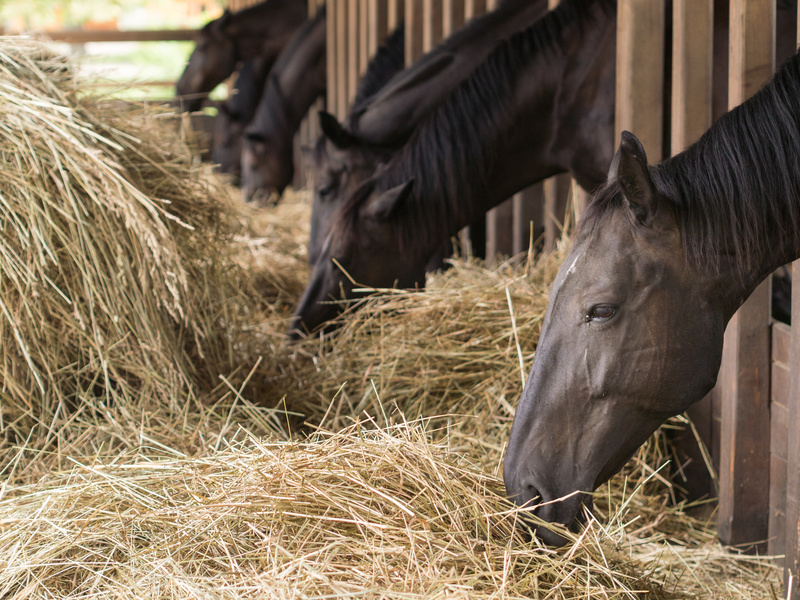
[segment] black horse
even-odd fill
[[[226,10],[221,17],[208,23],[196,34],[196,45],[176,86],[176,95],[183,111],[199,111],[206,95],[235,71],[240,62],[260,57],[265,60],[269,69],[293,34],[308,18],[307,0],[266,0],[258,4],[235,13]]]
[[[591,190],[604,182],[613,153],[616,27],[616,0],[566,0],[534,25],[499,45],[490,56],[416,131],[407,144],[374,176],[354,191],[335,216],[331,231],[321,249],[308,285],[296,311],[291,334],[312,330],[337,315],[339,306],[326,301],[341,296],[353,298],[355,283],[373,288],[424,286],[426,261],[443,242],[509,196],[533,183],[562,172],[570,172],[585,189]]]
[[[304,117],[315,100],[325,94],[327,88],[326,71],[326,10],[323,5],[316,15],[299,29],[281,53],[270,73],[262,96],[252,120],[246,128],[242,156],[242,186],[244,199],[262,204],[273,195],[278,199],[294,177],[294,137]]]
[[[800,56],[794,55],[759,93],[718,120],[702,138],[683,152],[655,166],[648,166],[643,148],[631,133],[624,133],[606,184],[593,198],[579,226],[572,247],[554,283],[532,369],[516,413],[504,465],[504,476],[509,496],[520,505],[531,506],[543,520],[575,527],[583,504],[591,505],[590,493],[620,469],[639,445],[668,417],[682,412],[713,388],[721,362],[724,327],[737,309],[765,277],[781,266],[800,257]],[[549,544],[564,542],[559,532],[543,527],[536,533]]]
[[[215,123],[214,135],[211,153],[211,161],[216,164],[219,172],[230,174],[238,181],[241,170],[242,139],[246,128],[253,118],[264,88],[269,69],[267,61],[261,58],[244,61],[238,72],[234,89],[228,100],[219,106],[219,110]]]

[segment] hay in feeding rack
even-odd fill
[[[243,377],[251,368],[239,353],[241,321],[257,317],[248,277],[229,259],[227,245],[231,237],[229,210],[208,168],[198,166],[178,135],[174,122],[152,111],[126,110],[82,95],[71,64],[36,43],[6,37],[0,40],[0,183],[0,356],[3,378],[0,394],[0,466],[8,463],[17,451],[7,451],[17,444],[29,451],[56,448],[59,454],[85,443],[93,454],[103,446],[138,447],[143,435],[169,437],[194,419],[198,397],[221,385],[218,377],[246,364]],[[151,422],[160,432],[144,431]]]
[[[761,559],[730,557],[710,543],[676,552],[646,539],[625,537],[622,518],[604,529],[594,522],[567,548],[556,552],[523,539],[515,525],[517,513],[502,496],[501,480],[476,468],[462,456],[430,441],[419,421],[384,429],[357,425],[335,434],[323,434],[305,443],[268,443],[252,438],[203,459],[178,458],[133,464],[86,465],[17,492],[13,501],[0,500],[0,596],[19,599],[46,597],[73,598],[103,597],[290,598],[356,597],[373,598],[675,598],[695,594],[700,597],[759,597],[734,592],[743,575],[762,580],[762,588],[749,587],[746,592],[769,590],[771,572]],[[707,574],[722,569],[733,578],[717,584]]]

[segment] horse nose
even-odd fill
[[[511,500],[522,509],[519,514],[521,524],[544,543],[552,547],[562,547],[570,543],[570,538],[566,535],[567,529],[571,529],[578,524],[577,516],[580,511],[580,506],[588,501],[582,498],[583,494],[578,493],[566,498],[551,498],[544,494],[533,484],[526,482],[518,482],[517,484],[507,485],[507,492]],[[565,523],[565,515],[573,515],[568,519],[570,523]],[[551,523],[552,527],[546,524]]]

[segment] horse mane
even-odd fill
[[[769,83],[752,97],[720,118],[698,141],[681,153],[649,169],[659,192],[671,202],[678,222],[686,260],[695,268],[720,272],[724,262],[733,259],[734,268],[744,275],[781,256],[781,248],[793,248],[800,252],[800,53],[789,59]],[[622,205],[622,196],[615,181],[605,186],[587,208],[581,227],[593,227],[609,207]]]
[[[359,82],[354,100],[352,104],[351,113],[357,112],[366,101],[386,85],[393,76],[405,68],[405,23],[401,22],[378,49],[376,53],[369,63],[366,71]]]
[[[483,63],[418,128],[399,153],[394,156],[372,183],[375,192],[380,193],[415,178],[414,188],[406,208],[408,219],[397,219],[398,233],[405,250],[414,249],[416,242],[424,245],[451,234],[446,225],[455,217],[463,218],[468,211],[467,200],[484,196],[487,190],[486,174],[498,158],[491,144],[485,143],[490,134],[495,135],[507,118],[520,72],[538,59],[544,65],[564,46],[563,33],[568,26],[577,26],[581,32],[588,30],[598,19],[598,11],[591,8],[596,5],[600,11],[609,14],[616,10],[616,2],[612,0],[599,0],[589,3],[584,0],[566,0],[530,27],[501,42]],[[341,227],[354,226],[355,216],[342,218]],[[347,202],[343,210],[358,211],[359,201]],[[361,189],[355,194],[363,202],[368,196],[361,195]]]

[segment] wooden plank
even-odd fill
[[[424,0],[406,0],[405,5],[405,22],[406,28],[405,32],[406,40],[406,65],[409,66],[415,62],[424,52],[423,45],[423,30]]]
[[[332,113],[340,120],[344,119],[346,115],[348,107],[348,94],[349,90],[347,78],[349,61],[348,58],[348,0],[334,0],[336,19],[336,61],[335,65],[336,73],[336,112]]]
[[[616,142],[622,130],[633,131],[644,146],[648,159],[651,163],[662,159],[663,121],[663,87],[665,8],[663,0],[619,0],[618,4],[616,110],[615,116]]]
[[[543,235],[544,195],[542,184],[535,184],[516,194],[512,197],[513,217],[512,255],[517,255],[528,251],[531,245],[538,242],[539,238]]]
[[[194,40],[197,29],[171,29],[169,30],[127,30],[123,31],[113,30],[65,30],[34,32],[27,35],[37,38],[44,38],[49,40],[74,44],[81,44],[93,42],[119,42],[140,41],[144,42],[157,41],[190,41]]]
[[[784,570],[785,590],[788,598],[800,598],[800,434],[800,361],[800,300],[800,294],[792,293],[792,319],[791,336],[792,370],[790,378],[790,391],[787,410],[787,431],[794,433],[787,437],[787,463],[786,478],[784,555],[785,553]],[[795,261],[792,266],[793,281],[800,282],[800,261]]]
[[[370,58],[373,54],[370,50],[370,35],[369,0],[358,0],[358,76],[356,86],[365,72]]]
[[[359,47],[360,38],[359,33],[359,0],[347,0],[347,95],[346,104],[348,113],[351,104],[356,94],[359,78],[360,69],[359,56],[360,56]]]
[[[387,23],[389,31],[393,31],[405,18],[405,0],[388,0],[388,19]]]
[[[571,185],[571,181],[569,175],[560,175],[543,181],[544,209],[543,214],[544,252],[551,252],[555,249],[560,238],[564,224]]]
[[[369,0],[368,16],[369,24],[368,52],[370,57],[374,56],[378,49],[390,32],[389,27],[389,3],[385,0]]]
[[[423,0],[423,51],[427,52],[434,48],[437,43],[442,39],[443,13],[443,8],[441,0]]]
[[[787,425],[788,430],[795,434],[788,439],[786,482],[784,569],[784,587],[787,598],[800,598],[800,434],[800,361],[800,294],[794,293],[791,300],[792,321],[795,325],[791,329],[792,367]],[[795,282],[800,282],[800,260],[792,264],[792,277]],[[798,41],[800,44],[800,11],[798,11]]]
[[[465,0],[465,20],[469,20],[473,18],[482,14],[487,11],[487,4],[486,0]]]
[[[672,153],[679,153],[702,135],[712,123],[714,0],[673,0],[671,139],[670,147]],[[686,489],[688,500],[717,496],[715,481],[705,464],[704,452],[714,453],[713,439],[713,402],[710,394],[687,410],[686,416],[691,420],[700,442],[705,448],[701,447],[691,429],[676,433],[672,440],[678,455],[678,461],[686,465],[682,471],[686,479],[681,485]]]
[[[486,218],[486,262],[489,267],[496,265],[500,255],[508,257],[515,253],[512,245],[513,237],[511,233],[514,227],[514,216],[513,199],[510,198],[488,212]]]
[[[772,328],[772,360],[770,394],[770,415],[771,419],[770,448],[770,485],[767,552],[772,555],[783,554],[785,547],[786,519],[786,491],[788,435],[788,404],[790,397],[791,375],[791,329],[783,323],[773,323]]]
[[[722,366],[719,377],[722,406],[722,421],[720,455],[720,496],[718,518],[718,535],[723,544],[758,546],[767,539],[769,515],[769,447],[770,427],[769,404],[770,344],[770,281],[766,280],[748,299],[730,321],[726,330]],[[741,103],[768,80],[774,68],[774,38],[775,0],[732,0],[730,6],[729,105],[733,107]]]
[[[443,38],[447,37],[457,30],[462,27],[465,21],[465,6],[466,0],[442,0],[443,8],[443,19],[442,32]]]
[[[712,125],[713,41],[713,0],[673,0],[673,30],[671,130],[671,150],[673,154],[680,152],[702,135]]]
[[[327,84],[326,103],[328,111],[334,115],[338,115],[338,72],[337,68],[338,60],[338,43],[337,34],[338,32],[337,21],[338,14],[336,5],[339,0],[327,0],[326,27],[326,40]]]

